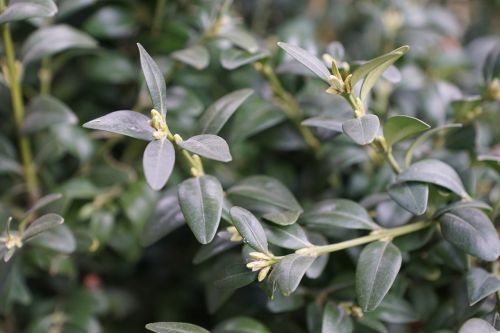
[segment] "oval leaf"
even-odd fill
[[[272,226],[265,226],[265,230],[267,238],[270,243],[284,248],[296,250],[301,248],[308,247],[312,245],[309,241],[302,227],[297,224],[291,225],[278,227]]]
[[[465,252],[486,261],[493,261],[498,258],[500,251],[500,242],[495,229],[492,223],[486,215],[482,211],[472,208],[457,208],[446,213],[440,217],[441,230],[444,238]]]
[[[244,65],[252,63],[258,60],[260,60],[269,56],[269,53],[264,51],[255,53],[252,53],[236,49],[227,49],[229,50],[224,50],[221,54],[220,60],[222,67],[226,69],[231,70],[238,68]]]
[[[278,211],[267,213],[262,216],[262,218],[273,223],[284,226],[294,224],[298,219],[301,213],[300,211],[292,211],[286,210],[288,211]]]
[[[175,150],[173,144],[165,138],[151,141],[146,147],[143,157],[143,166],[146,180],[153,190],[159,190],[164,187],[170,176],[175,163]]]
[[[486,321],[482,319],[477,318],[473,318],[468,320],[463,324],[458,332],[459,333],[498,333],[498,332],[491,324]]]
[[[467,282],[467,286],[469,302],[469,305],[472,306],[500,289],[500,280],[493,275],[481,268],[472,268],[468,273],[466,278]]]
[[[66,225],[62,224],[51,228],[42,233],[40,233],[33,237],[30,241],[32,245],[43,247],[59,252],[66,254],[72,253],[76,248],[76,241],[74,235]]]
[[[353,324],[349,314],[340,306],[335,305],[333,302],[328,302],[325,306],[323,314],[322,325],[321,333],[349,333],[353,332]]]
[[[227,142],[222,138],[216,135],[210,134],[204,134],[200,135],[197,135],[190,138],[185,141],[179,142],[178,145],[184,149],[209,159],[225,162],[228,162],[232,160],[232,158]]]
[[[257,251],[264,253],[268,253],[268,244],[265,232],[262,226],[255,216],[252,213],[245,209],[240,207],[232,207],[230,210],[230,214],[233,224],[236,228],[243,239],[243,241]]]
[[[423,183],[409,182],[404,183],[400,183],[389,186],[387,190],[390,197],[403,208],[416,215],[420,215],[424,214],[427,208],[429,189],[428,185]]]
[[[166,103],[166,86],[163,74],[159,68],[157,64],[142,46],[139,42],[137,45],[139,50],[141,66],[148,89],[150,93],[151,99],[153,103],[154,108],[158,111],[165,117],[167,112]]]
[[[181,183],[178,192],[180,206],[186,221],[188,225],[198,241],[203,244],[207,244],[213,240],[220,222],[222,212],[223,200],[223,190],[219,181],[214,176],[205,175],[198,177],[190,178]]]
[[[282,258],[278,263],[274,265],[268,280],[279,288],[283,295],[288,296],[297,288],[304,275],[316,258],[313,256],[307,256],[296,254],[291,254]]]
[[[24,120],[22,129],[23,133],[32,133],[49,127],[56,124],[76,124],[78,120],[76,116],[69,107],[54,97],[47,95],[42,95],[34,98],[29,105],[27,114]]]
[[[156,333],[210,333],[209,331],[201,327],[191,324],[187,323],[175,322],[159,322],[157,323],[151,323],[146,325],[146,329]]]
[[[57,7],[53,0],[11,0],[8,6],[4,9],[0,15],[0,24],[37,17],[50,17],[54,16],[57,12]]]
[[[173,52],[172,55],[173,58],[179,61],[189,65],[199,70],[201,70],[207,67],[209,63],[210,57],[208,51],[205,47],[201,46],[194,46],[192,47]]]
[[[211,105],[208,108],[201,117],[199,121],[201,133],[217,134],[242,103],[253,93],[253,89],[241,89],[226,95],[219,99]]]
[[[391,287],[401,267],[402,257],[401,253],[397,247],[390,242],[376,241],[366,246],[361,253],[357,263],[356,276],[356,291],[358,302],[364,311],[372,311],[378,306]]]
[[[385,123],[383,127],[383,134],[389,147],[396,143],[414,135],[424,131],[430,128],[430,126],[424,122],[416,118],[404,115],[398,115],[389,118]]]
[[[86,128],[106,131],[121,134],[135,138],[149,141],[153,139],[153,129],[149,124],[149,118],[142,114],[137,112],[125,110],[119,110],[121,111],[116,111],[99,118],[89,121],[82,126]]]
[[[278,46],[285,50],[288,54],[301,63],[305,66],[320,78],[328,83],[331,73],[321,60],[307,52],[307,51],[297,46],[296,46],[281,42],[278,42]]]
[[[22,240],[25,241],[29,240],[37,235],[55,227],[62,224],[64,222],[64,218],[57,214],[50,213],[42,216],[37,219],[30,224],[29,225],[22,235]]]
[[[253,318],[245,317],[234,317],[236,318],[231,318],[224,321],[219,324],[214,328],[213,333],[271,333],[271,331],[261,323]]]
[[[365,145],[371,143],[375,138],[377,134],[380,125],[379,118],[375,115],[368,114],[359,118],[351,119],[343,122],[342,125],[343,132],[355,142],[361,145]]]

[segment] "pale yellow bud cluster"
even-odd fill
[[[153,134],[154,139],[159,140],[166,137],[168,135],[169,131],[164,118],[157,110],[153,109],[151,111],[151,119],[149,122],[150,126],[156,130]]]
[[[329,82],[330,86],[326,91],[327,93],[332,94],[342,94],[346,93],[348,94],[352,92],[352,83],[351,85],[352,74],[349,74],[345,79],[345,80],[339,75],[330,75]]]
[[[359,318],[363,317],[363,312],[361,308],[357,306],[356,306],[349,302],[344,302],[346,303],[341,303],[340,305],[347,314],[354,317]]]
[[[268,274],[271,269],[272,265],[276,264],[276,259],[271,255],[266,254],[261,252],[252,252],[248,254],[252,260],[245,266],[255,272],[259,270],[258,277],[258,281],[260,282],[264,280]]]
[[[231,226],[229,227],[228,227],[225,229],[229,232],[230,236],[230,241],[235,242],[239,242],[243,240],[242,236],[241,236],[236,228],[237,227]]]
[[[3,241],[7,249],[10,250],[17,248],[22,248],[23,245],[22,238],[17,232],[12,232],[7,235],[7,237],[0,238],[0,241]]]
[[[487,99],[495,101],[498,100],[500,100],[500,83],[499,79],[496,78],[492,80],[487,87],[486,96]]]

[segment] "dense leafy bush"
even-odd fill
[[[0,333],[137,332],[147,330],[155,332],[267,332],[496,332],[500,327],[499,311],[500,283],[500,243],[495,225],[500,219],[500,44],[498,36],[499,1],[453,2],[444,5],[430,1],[192,1],[0,0],[2,43],[0,166]]]

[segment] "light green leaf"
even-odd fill
[[[356,276],[356,291],[358,302],[364,311],[372,311],[378,306],[385,296],[394,282],[401,266],[402,256],[398,248],[389,241],[376,241],[366,246],[361,253],[357,263]]]
[[[47,95],[41,95],[36,97],[32,100],[27,108],[27,114],[24,120],[22,129],[23,133],[32,133],[49,127],[56,124],[76,124],[78,120],[76,116],[69,107],[54,97]]]
[[[69,254],[75,251],[76,247],[76,241],[73,234],[67,226],[63,224],[48,229],[44,232],[39,234],[32,238],[31,237],[30,243],[33,245],[47,248],[62,253]]]
[[[390,185],[387,189],[389,196],[399,205],[403,208],[416,215],[420,215],[424,214],[427,208],[428,197],[429,193],[429,189],[428,185],[424,183],[410,182],[406,182],[404,183],[398,183]]]
[[[209,331],[201,327],[191,324],[187,323],[175,322],[158,322],[156,323],[151,323],[146,325],[146,329],[156,333],[210,333]]]
[[[253,248],[255,250],[264,253],[268,253],[268,244],[265,232],[262,226],[255,216],[250,212],[243,208],[234,206],[230,210],[230,214],[233,224],[236,228],[243,239],[243,241]]]
[[[93,49],[97,47],[97,42],[91,37],[86,34],[67,25],[61,25],[50,26],[39,29],[32,33],[24,43],[22,48],[23,62],[27,63],[70,49]]]
[[[446,213],[440,217],[441,230],[444,238],[465,252],[486,261],[496,261],[500,253],[500,242],[494,226],[486,214],[479,210],[472,208],[457,208]]]
[[[271,333],[271,331],[261,323],[253,318],[245,317],[234,317],[224,321],[219,324],[214,328],[213,333]]]
[[[288,211],[276,211],[264,214],[262,218],[270,222],[280,225],[284,226],[294,224],[298,219],[301,213],[300,211],[292,211],[286,210]]]
[[[285,50],[288,54],[301,63],[305,66],[320,78],[328,83],[331,73],[330,72],[322,61],[309,53],[305,50],[297,46],[296,46],[281,42],[278,42],[278,46]]]
[[[59,0],[58,2],[59,10],[57,14],[57,18],[62,18],[72,14],[80,9],[87,7],[95,3],[98,0]]]
[[[190,178],[181,183],[178,192],[180,206],[186,221],[188,225],[198,241],[203,244],[207,244],[213,240],[220,222],[222,212],[223,200],[223,190],[221,184],[215,177],[208,175]]]
[[[97,38],[101,38],[116,39],[129,37],[135,34],[138,29],[138,25],[133,13],[125,8],[120,6],[104,6],[98,10],[85,21],[84,25],[84,29]]]
[[[64,218],[57,214],[50,213],[42,216],[31,222],[22,235],[22,240],[27,241],[31,239],[37,235],[42,233],[57,226],[62,224],[64,222]]]
[[[416,134],[424,131],[430,128],[430,126],[424,122],[416,118],[404,115],[398,115],[389,118],[385,123],[383,127],[383,132],[388,146],[391,146],[398,142],[403,140]]]
[[[322,326],[321,333],[349,333],[353,332],[353,324],[349,314],[346,313],[344,309],[340,306],[335,305],[333,302],[328,302],[325,306],[323,314]]]
[[[189,151],[192,153],[197,154],[203,157],[218,161],[227,162],[231,161],[232,159],[229,148],[226,141],[222,138],[216,135],[210,134],[204,134],[191,137],[185,141],[178,143],[178,145],[184,149]]]
[[[175,59],[179,61],[189,65],[199,70],[201,70],[207,67],[209,63],[210,57],[208,51],[205,47],[201,46],[193,46],[188,48],[173,52],[171,56]]]
[[[24,217],[22,218],[25,218],[32,213],[46,206],[63,197],[62,194],[58,193],[53,193],[55,194],[50,194],[43,197],[37,200],[35,204],[27,211],[24,213]]]
[[[236,199],[241,198],[252,201],[257,203],[261,203],[277,207],[286,210],[302,212],[302,208],[293,195],[282,183],[275,179],[267,176],[252,176],[241,181],[235,185],[229,188],[227,192],[230,198]]]
[[[153,103],[154,108],[159,112],[165,117],[167,112],[166,103],[166,86],[163,74],[157,64],[142,46],[139,42],[137,45],[140,53],[140,58],[141,66],[148,89],[150,93],[151,99]]]
[[[233,92],[222,97],[208,107],[199,120],[200,128],[201,132],[205,134],[217,134],[242,103],[253,93],[253,89],[242,89]]]
[[[455,193],[464,198],[471,198],[465,190],[462,181],[454,169],[447,164],[439,160],[431,159],[427,159],[415,163],[398,175],[395,183],[408,182],[421,182],[433,184],[447,189]]]
[[[162,140],[152,140],[146,147],[143,157],[143,167],[146,180],[153,190],[158,190],[162,189],[168,180],[172,172],[175,162],[175,150],[173,144],[165,138],[160,139]]]
[[[380,124],[379,119],[376,115],[368,114],[358,118],[350,119],[342,123],[343,132],[355,142],[361,145],[365,145],[371,143],[375,138],[378,133],[379,128]]]
[[[269,53],[265,51],[255,53],[251,53],[246,51],[230,48],[232,49],[224,50],[221,55],[220,61],[223,68],[230,70],[232,70],[240,67],[254,62],[260,60],[269,56]]]
[[[184,218],[179,203],[177,193],[177,188],[173,188],[166,192],[164,196],[157,203],[152,216],[146,224],[143,230],[141,242],[143,246],[147,246],[151,245],[178,228],[185,223]]]
[[[373,230],[381,228],[371,218],[365,208],[353,201],[342,199],[332,199],[323,201],[315,205],[300,218],[308,225],[330,226],[351,229],[364,229]]]
[[[316,258],[313,256],[306,256],[297,254],[293,254],[287,255],[281,259],[278,263],[274,265],[269,278],[270,283],[277,285],[283,295],[288,296],[297,288],[304,275]]]
[[[149,124],[149,118],[139,112],[124,110],[109,113],[106,115],[90,121],[83,124],[83,127],[93,129],[115,133],[126,135],[138,139],[150,141],[153,140],[153,128]]]
[[[255,53],[258,49],[258,45],[256,39],[248,32],[240,28],[231,27],[231,28],[224,31],[220,34],[220,37],[225,38],[232,42],[235,45],[251,53]]]
[[[469,301],[469,305],[472,306],[492,294],[500,290],[500,280],[492,274],[488,273],[488,272],[481,268],[476,268],[471,269],[468,273],[466,278],[467,282],[467,288]]]
[[[458,332],[459,333],[498,333],[498,332],[491,324],[486,321],[482,319],[477,318],[473,318],[468,320],[463,324]]]
[[[37,17],[50,17],[54,16],[57,12],[57,7],[53,0],[10,0],[8,6],[4,9],[0,15],[0,24]]]
[[[297,224],[293,224],[291,225],[278,227],[265,225],[265,230],[267,238],[269,243],[285,248],[294,250],[302,248],[311,246],[312,245],[309,241],[302,227]]]

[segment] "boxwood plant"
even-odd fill
[[[442,7],[392,1],[377,5],[365,0],[351,7],[343,2],[300,4],[292,10],[285,4],[218,1],[171,4],[165,0],[110,2],[59,0],[0,0],[0,21],[3,47],[2,76],[3,123],[0,139],[1,218],[5,221],[0,238],[1,332],[132,332],[137,321],[149,331],[160,333],[237,332],[461,332],[499,332],[500,242],[495,224],[500,216],[499,100],[500,45],[497,37],[467,37],[453,13]],[[298,15],[295,19],[265,16],[286,9]],[[185,223],[194,237],[180,233]],[[303,5],[311,16],[300,15]],[[325,26],[338,32],[328,35]],[[359,29],[349,25],[359,20]]]

